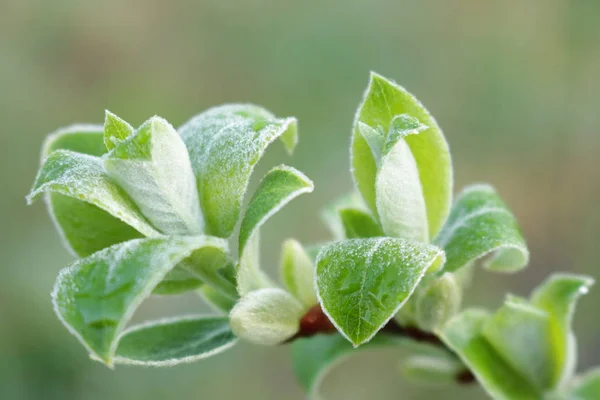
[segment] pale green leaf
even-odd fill
[[[178,130],[188,149],[194,172],[202,209],[205,217],[207,232],[220,237],[229,237],[240,216],[243,199],[254,167],[270,143],[280,137],[288,152],[292,152],[297,141],[297,121],[293,118],[279,119],[261,107],[245,104],[234,104],[212,108],[194,117]]]
[[[410,148],[405,139],[409,134],[417,134],[427,128],[419,123],[417,119],[403,114],[393,119],[383,152],[383,156],[376,176],[375,187],[377,213],[383,229],[387,236],[404,238],[424,242],[429,242],[429,230],[426,205],[419,174],[419,168]]]
[[[441,333],[441,338],[447,346],[455,352],[467,366],[472,373],[476,376],[477,380],[490,396],[498,400],[538,400],[542,398],[541,392],[511,367],[498,353],[481,333],[484,325],[490,320],[491,316],[484,311],[473,309],[468,309],[450,320]],[[509,336],[506,340],[511,340],[513,336]]]
[[[120,338],[115,356],[113,361],[118,364],[130,364],[146,366],[170,366],[197,361],[220,353],[235,345],[237,339],[231,331],[227,317],[193,316],[185,316],[151,322],[132,327],[124,331]]]
[[[440,230],[449,212],[452,198],[452,184],[453,180],[450,154],[445,138],[434,119],[417,99],[400,86],[373,72],[369,84],[355,118],[351,154],[352,171],[357,188],[373,213],[377,213],[375,184],[377,172],[377,162],[367,141],[360,132],[360,122],[380,132],[388,132],[395,117],[405,114],[418,120],[420,124],[429,127],[417,135],[408,135],[404,139],[413,157],[418,171],[427,213],[429,236],[434,237]]]
[[[120,334],[138,306],[164,278],[173,267],[195,252],[208,247],[222,247],[227,245],[220,239],[203,236],[199,237],[177,237],[138,239],[114,245],[75,262],[69,267],[62,270],[56,282],[52,296],[54,307],[59,318],[65,325],[93,355],[108,365],[112,365]]]
[[[428,384],[437,383],[450,383],[455,381],[457,376],[465,367],[458,360],[448,356],[415,355],[407,358],[401,362],[401,371],[404,377],[415,382]]]
[[[600,369],[595,369],[578,378],[575,382],[574,388],[571,392],[571,397],[569,397],[569,400],[596,400],[600,398]]]
[[[264,286],[264,278],[260,271],[260,262],[258,258],[258,233],[262,225],[273,215],[292,200],[301,194],[312,192],[314,188],[313,183],[305,175],[293,168],[281,164],[268,172],[261,182],[246,210],[240,226],[239,241],[239,255],[240,259],[237,278],[238,284],[238,292],[242,295]]]
[[[44,198],[51,218],[62,239],[64,245],[72,254],[83,257],[116,243],[142,237],[141,233],[122,221],[103,210],[89,203],[57,193],[46,193]],[[47,136],[42,149],[42,161],[54,151],[59,149],[68,150],[93,156],[102,156],[106,151],[103,139],[103,127],[99,125],[72,125],[60,129]]]
[[[104,134],[103,138],[106,149],[109,151],[116,147],[119,143],[127,138],[135,132],[131,125],[119,117],[107,110],[105,112]]]
[[[381,159],[383,152],[384,147],[386,143],[386,136],[381,126],[379,130],[373,128],[368,125],[363,123],[359,121],[357,125],[358,132],[368,144],[377,167],[381,166],[380,165]]]
[[[214,310],[219,312],[228,314],[235,305],[237,299],[234,299],[220,291],[208,285],[202,285],[197,291],[204,301],[210,305]]]
[[[139,207],[143,215],[159,230],[165,234],[195,235],[203,232],[203,220],[195,184],[195,180],[187,150],[181,138],[172,126],[162,118],[152,117],[141,126],[134,134],[119,142],[114,149],[104,156],[104,166],[110,175],[131,197]]]
[[[345,228],[342,220],[341,219],[340,210],[347,209],[368,210],[360,196],[356,191],[338,198],[326,205],[326,206],[321,213],[321,218],[332,234],[334,240],[341,240],[346,238],[345,233]]]
[[[446,273],[439,277],[433,277],[427,282],[422,283],[416,294],[415,313],[417,323],[420,328],[426,331],[435,332],[439,329],[444,326],[447,321],[459,312],[462,300],[462,288],[453,273]]]
[[[324,311],[340,333],[356,346],[369,341],[398,311],[411,295],[428,268],[440,258],[444,257],[443,252],[435,246],[393,238],[370,238],[368,239],[352,239],[324,246],[317,259],[317,293]]]
[[[159,234],[147,221],[127,195],[110,178],[105,172],[100,158],[66,150],[56,150],[48,156],[38,172],[33,188],[27,198],[28,202],[32,203],[38,196],[45,192],[56,193],[87,202],[107,212],[125,222],[146,236],[155,236]]]
[[[444,227],[434,242],[445,250],[447,258],[444,270],[450,272],[457,270],[475,260],[485,256],[490,256],[484,263],[484,267],[494,271],[505,272],[513,272],[524,268],[529,260],[529,252],[516,219],[490,185],[478,184],[467,188],[460,194]]]
[[[240,338],[256,344],[267,345],[273,345],[281,343],[295,335],[299,329],[299,323],[306,309],[290,293],[278,288],[265,288],[250,292],[241,298],[231,311],[230,316],[231,330]]]
[[[284,284],[288,291],[293,294],[307,309],[318,303],[314,286],[315,268],[313,262],[300,243],[293,239],[288,239],[283,243],[281,252],[280,267],[280,275]]]
[[[317,335],[313,337],[294,340],[291,346],[293,368],[299,382],[308,394],[308,398],[314,400],[323,399],[320,390],[324,379],[332,369],[354,354],[367,350],[376,350],[382,348],[391,348],[397,346],[402,346],[408,348],[424,355],[441,357],[441,353],[445,351],[427,344],[417,342],[404,337],[383,335],[378,335],[366,345],[356,349],[341,335]]]
[[[586,294],[595,281],[588,277],[569,274],[556,274],[549,277],[546,281],[536,288],[531,297],[531,304],[536,307],[545,311],[549,314],[550,319],[554,369],[553,380],[554,385],[565,384],[571,377],[575,366],[576,354],[575,342],[571,332],[571,326],[576,302],[581,295]]]
[[[521,303],[507,301],[484,325],[481,332],[484,337],[502,358],[534,386],[541,390],[553,387],[553,381],[554,367],[552,357],[552,343],[550,335],[550,319],[548,314],[534,307]]]
[[[368,211],[352,208],[341,208],[339,211],[340,219],[344,229],[344,236],[349,239],[356,238],[364,238],[384,236],[382,229]]]

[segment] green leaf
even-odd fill
[[[317,259],[317,293],[324,311],[340,333],[356,346],[369,341],[398,311],[410,296],[429,267],[439,259],[444,257],[443,252],[435,246],[393,238],[371,238],[369,239],[352,239],[324,246]]]
[[[375,187],[377,213],[381,222],[383,229],[387,236],[404,238],[427,243],[429,239],[429,230],[425,200],[419,174],[419,168],[410,148],[405,139],[409,134],[417,134],[426,129],[417,119],[404,114],[396,117],[392,120],[391,125],[376,178]]]
[[[282,245],[280,265],[280,275],[284,284],[288,291],[292,294],[307,308],[317,304],[316,292],[314,287],[315,267],[312,261],[300,243],[293,239],[288,239]]]
[[[492,317],[484,311],[473,309],[468,309],[450,320],[441,333],[441,338],[447,346],[455,352],[473,373],[478,381],[490,396],[499,400],[539,400],[542,396],[539,390],[512,368],[498,353],[482,334],[483,327]],[[513,339],[511,335],[507,340]]]
[[[562,385],[569,381],[575,368],[576,350],[571,330],[571,326],[576,303],[580,296],[587,293],[595,281],[588,277],[569,274],[554,274],[532,292],[531,305],[548,312],[550,319],[550,335],[552,343],[554,370],[552,378],[553,385]]]
[[[431,332],[436,332],[445,325],[447,321],[459,312],[462,300],[462,288],[453,273],[446,273],[439,277],[434,277],[428,282],[421,284],[416,294],[416,303],[415,307],[416,319],[419,328]]]
[[[34,185],[27,199],[30,204],[44,192],[56,193],[87,202],[113,215],[134,228],[139,232],[147,236],[155,236],[159,233],[148,224],[135,205],[129,198],[110,178],[105,172],[100,158],[65,150],[56,150],[49,155],[38,172]]]
[[[509,300],[483,325],[481,333],[500,356],[534,386],[541,390],[553,387],[553,375],[552,344],[550,336],[550,319],[548,314],[534,307],[521,303],[512,302]]]
[[[122,221],[103,210],[89,203],[57,193],[46,193],[45,200],[48,211],[59,233],[66,248],[74,255],[84,257],[113,244],[141,237],[140,233]],[[47,136],[42,149],[42,162],[52,152],[59,149],[68,150],[94,156],[102,156],[106,151],[103,139],[103,127],[99,125],[74,125],[62,128]]]
[[[573,391],[572,389],[570,400],[597,400],[600,396],[600,369],[594,369],[576,380]]]
[[[109,111],[105,110],[104,137],[104,142],[106,149],[110,151],[118,145],[118,144],[126,139],[135,132],[132,126],[122,119]]]
[[[234,104],[212,108],[194,117],[178,130],[188,149],[205,218],[207,232],[220,237],[229,237],[240,216],[243,199],[254,167],[270,143],[280,138],[288,152],[292,153],[297,141],[297,121],[293,118],[279,119],[261,107],[245,104]]]
[[[429,384],[434,383],[450,383],[455,381],[457,376],[465,367],[457,360],[449,356],[415,355],[409,357],[401,362],[401,371],[404,377],[412,381],[416,382]]]
[[[341,240],[346,239],[344,223],[341,218],[340,210],[345,209],[367,210],[362,199],[358,193],[352,192],[336,199],[327,205],[321,212],[321,218],[329,229],[333,236],[334,240]]]
[[[339,335],[318,335],[308,338],[302,338],[294,341],[291,346],[293,367],[298,381],[308,394],[308,398],[315,400],[322,398],[319,392],[324,379],[333,367],[338,365],[350,356],[362,351],[401,345],[413,346],[416,342],[396,336],[379,335],[366,345],[356,349],[343,337]],[[417,343],[419,349],[426,347]]]
[[[517,222],[515,218],[497,194],[493,187],[483,184],[477,184],[466,188],[458,197],[446,224],[434,243],[445,249],[447,260],[444,271],[453,272],[475,260],[484,256],[491,256],[484,262],[484,267],[494,271],[505,272],[513,272],[524,268],[529,260],[529,252]]]
[[[230,314],[230,320],[231,328],[237,336],[252,343],[264,345],[275,345],[281,343],[295,335],[299,329],[300,320],[304,314],[305,308],[290,293],[278,288],[265,288],[250,292],[241,298],[239,302],[235,305]]]
[[[215,311],[227,313],[228,314],[235,305],[237,299],[233,299],[222,292],[208,285],[203,285],[198,289],[198,293]]]
[[[132,327],[123,332],[113,361],[118,364],[130,364],[146,366],[171,366],[183,363],[189,363],[215,355],[224,351],[236,344],[237,339],[231,331],[227,317],[193,316],[187,316],[155,321]]]
[[[377,74],[372,73],[369,85],[355,118],[351,152],[352,171],[357,188],[373,213],[377,213],[375,184],[376,180],[378,163],[368,142],[360,132],[365,130],[360,124],[364,124],[379,132],[388,132],[395,117],[405,114],[418,120],[420,124],[429,127],[417,135],[409,135],[404,138],[415,161],[418,171],[427,213],[429,237],[434,237],[440,230],[449,212],[452,196],[452,171],[450,154],[445,138],[434,119],[417,99],[400,86]]]
[[[314,188],[313,182],[296,169],[282,165],[271,169],[263,179],[250,202],[241,223],[239,238],[239,252],[240,262],[238,266],[238,292],[242,295],[264,286],[264,279],[260,271],[258,256],[258,233],[261,226],[273,215],[293,199],[302,194],[312,192]]]
[[[173,237],[138,239],[114,245],[75,262],[70,266],[62,270],[56,282],[52,296],[54,307],[58,316],[71,333],[75,335],[90,353],[108,365],[112,365],[121,332],[139,305],[164,278],[173,267],[195,252],[208,247],[223,247],[227,244],[220,239],[202,236],[200,237]]]
[[[384,236],[384,234],[381,228],[378,224],[368,212],[359,209],[349,208],[343,208],[339,210],[340,219],[344,229],[344,236],[349,239],[354,238],[364,238]]]
[[[176,267],[167,273],[164,279],[157,285],[153,291],[153,294],[158,295],[177,295],[203,287],[203,282],[195,275],[183,268]]]
[[[152,117],[141,126],[134,134],[119,142],[113,150],[104,156],[104,165],[109,174],[131,197],[139,207],[143,215],[159,230],[164,234],[183,235],[193,235],[202,233],[204,224],[201,212],[192,168],[185,145],[175,129],[164,119],[157,117]]]

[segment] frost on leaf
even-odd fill
[[[233,104],[213,108],[194,117],[178,129],[187,147],[195,176],[201,205],[206,221],[206,230],[210,234],[222,237],[229,237],[241,213],[242,202],[254,167],[270,143],[280,138],[288,152],[292,153],[297,141],[297,121],[293,118],[279,119],[264,109],[253,105],[243,104]]]

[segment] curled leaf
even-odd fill
[[[304,307],[290,294],[282,289],[274,288],[265,288],[250,292],[241,298],[231,311],[230,316],[231,328],[236,336],[256,344],[267,345],[273,345],[281,343],[288,339],[298,332],[300,320],[304,313]]]
[[[270,143],[280,138],[288,152],[292,153],[297,141],[297,123],[294,118],[278,119],[262,107],[246,104],[234,104],[212,108],[192,118],[178,130],[187,147],[196,179],[196,183],[206,222],[206,229],[208,233],[221,237],[230,237],[241,212],[242,202],[254,167]]]
[[[203,236],[199,237],[174,237],[138,239],[114,245],[75,262],[69,267],[62,270],[56,282],[52,295],[55,310],[59,318],[71,333],[75,335],[91,354],[110,366],[114,363],[114,358],[118,345],[120,335],[136,309],[145,298],[149,296],[156,287],[173,267],[194,253],[206,247],[227,246],[220,239]]]
[[[484,256],[490,256],[484,263],[484,267],[494,271],[505,272],[513,272],[524,268],[529,260],[529,252],[517,222],[513,215],[490,185],[478,184],[467,188],[460,194],[444,227],[433,243],[445,249],[447,261],[443,271],[452,272]]]
[[[147,121],[132,135],[119,142],[113,150],[104,156],[104,166],[110,175],[131,197],[136,203],[145,217],[159,230],[165,234],[197,235],[203,232],[203,223],[194,176],[186,148],[181,138],[172,126],[162,118],[154,117]]]
[[[443,251],[434,246],[400,239],[383,238],[352,239],[327,245],[321,251],[317,259],[317,276],[316,280],[317,294],[324,311],[340,333],[356,346],[369,341],[398,311],[408,299],[429,267],[439,259],[444,257]]]
[[[261,226],[273,215],[293,199],[302,194],[312,192],[314,188],[312,181],[299,171],[286,165],[281,165],[268,172],[261,182],[247,208],[241,223],[239,238],[239,255],[240,259],[237,278],[238,286],[238,291],[242,296],[250,291],[265,286],[265,278],[260,269],[258,257],[258,233]],[[267,282],[266,286],[271,286]]]
[[[231,331],[227,317],[195,316],[185,316],[151,322],[131,327],[123,332],[119,339],[118,347],[113,361],[117,364],[129,364],[147,366],[171,366],[179,364],[194,362],[221,353],[236,344],[237,339]]]

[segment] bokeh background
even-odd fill
[[[275,271],[281,239],[292,236],[309,243],[328,238],[317,212],[327,201],[352,189],[348,156],[352,118],[372,69],[394,79],[416,94],[437,118],[452,147],[457,189],[476,180],[494,183],[521,221],[533,255],[528,271],[512,276],[499,276],[479,271],[466,303],[498,307],[506,291],[525,295],[550,272],[561,270],[600,276],[598,249],[600,234],[600,2],[596,0],[456,1],[310,0],[291,2],[271,0],[239,1],[158,1],[0,0],[0,217],[0,399],[114,399],[302,399],[304,395],[294,380],[287,347],[261,348],[243,344],[217,357],[199,363],[167,369],[119,367],[115,372],[89,360],[82,346],[60,325],[51,308],[49,293],[59,270],[70,261],[41,203],[27,209],[24,199],[38,167],[40,143],[48,132],[73,122],[102,122],[105,107],[137,125],[156,113],[178,125],[205,108],[226,102],[249,101],[264,105],[278,115],[299,117],[301,141],[291,161],[276,144],[261,162],[259,173],[282,161],[298,167],[315,180],[316,193],[300,198],[273,219],[263,233],[265,268]],[[324,386],[330,399],[362,399],[485,398],[479,388],[421,387],[401,379],[397,366],[401,350],[358,355],[334,371]],[[596,288],[580,302],[575,324],[580,346],[579,370],[600,363],[600,319],[598,315],[600,288]],[[145,304],[138,318],[206,309],[195,296],[152,300]]]

